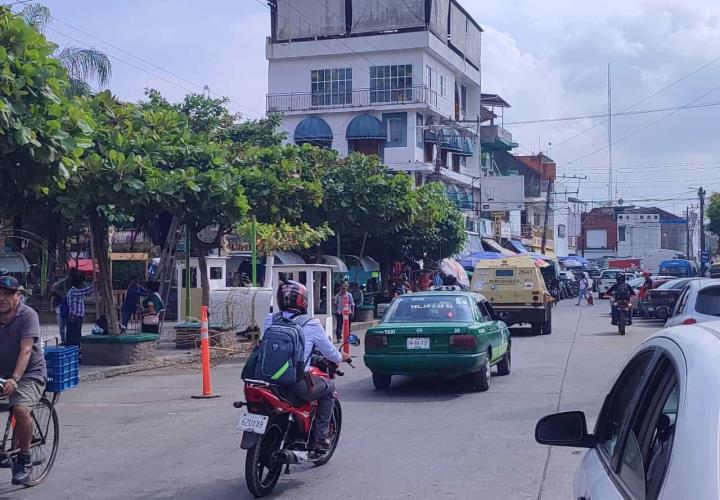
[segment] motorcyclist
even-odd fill
[[[616,303],[618,301],[629,301],[631,297],[635,295],[635,292],[631,286],[626,283],[626,279],[624,273],[619,273],[616,277],[616,283],[609,288],[606,294],[613,296],[612,309],[612,318],[611,325],[617,325],[617,319],[618,319]],[[628,324],[632,325],[632,314],[628,319]]]
[[[311,436],[311,450],[317,453],[321,453],[329,447],[330,443],[327,436],[330,420],[333,412],[335,387],[332,380],[309,374],[311,353],[316,349],[331,362],[336,363],[350,359],[349,355],[341,352],[333,346],[317,318],[313,318],[303,326],[306,377],[289,390],[297,400],[307,402],[316,400],[318,403]],[[277,304],[283,315],[288,318],[293,318],[307,313],[308,297],[308,289],[300,283],[289,281],[280,285],[277,295]],[[265,321],[264,327],[268,328],[273,322],[273,314],[269,313]]]

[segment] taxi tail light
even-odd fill
[[[476,349],[477,345],[475,336],[471,335],[451,335],[449,339],[449,345],[459,348],[463,348]]]
[[[693,318],[688,318],[684,320],[682,324],[685,325],[692,325],[697,323],[697,320]]]
[[[376,348],[385,347],[388,345],[388,339],[387,335],[367,335],[365,341],[366,347]]]

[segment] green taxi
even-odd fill
[[[448,379],[465,378],[474,390],[483,391],[489,389],[491,366],[497,366],[498,375],[508,375],[511,370],[511,340],[509,330],[505,323],[500,321],[483,295],[453,287],[440,287],[432,291],[408,294],[395,298],[379,324],[369,329],[365,338],[364,364],[371,370],[374,384],[377,390],[389,389],[393,375],[402,375],[414,377],[442,377]]]

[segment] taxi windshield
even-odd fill
[[[404,323],[445,322],[452,321],[465,322],[472,321],[473,316],[471,306],[466,296],[456,295],[429,296],[408,295],[396,298],[392,305],[383,318],[383,323]]]

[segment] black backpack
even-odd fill
[[[629,285],[625,283],[617,285],[614,296],[616,301],[629,301],[631,296],[631,291]]]

